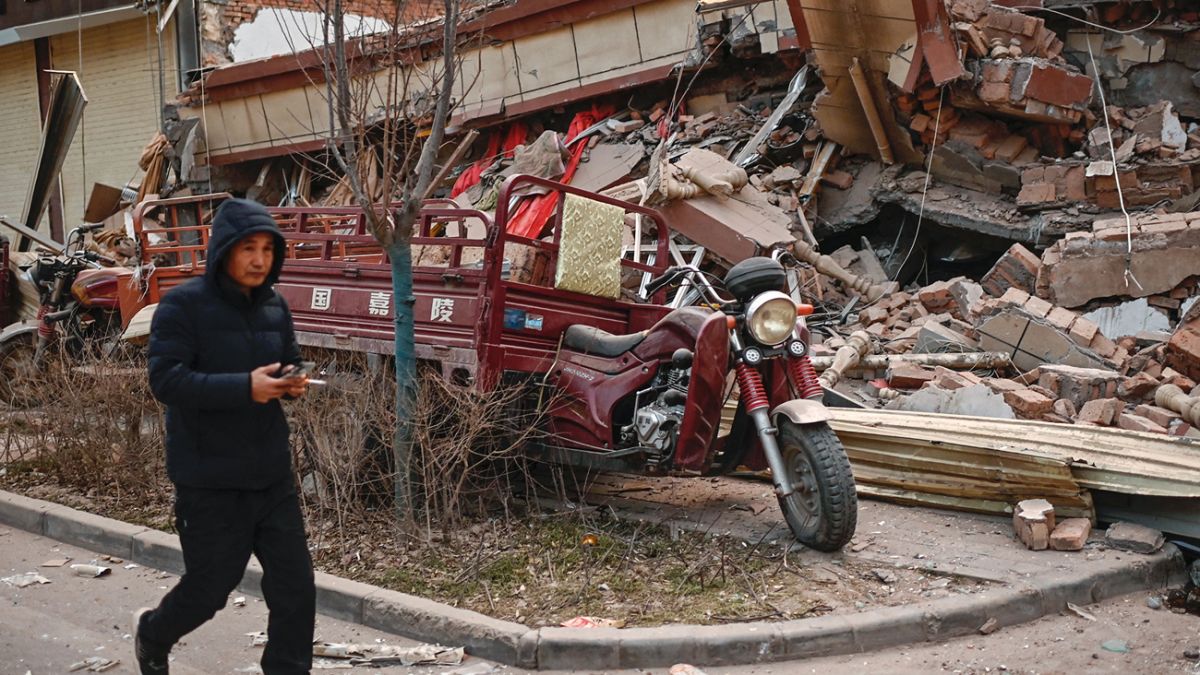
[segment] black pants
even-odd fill
[[[139,627],[143,642],[166,649],[211,618],[225,606],[227,598],[241,580],[251,553],[255,554],[263,568],[262,589],[269,610],[268,639],[260,663],[266,675],[306,673],[311,669],[315,614],[315,589],[311,558],[307,546],[302,515],[292,479],[262,491],[212,490],[176,486],[175,516],[185,563],[185,574],[154,611],[145,614]]]

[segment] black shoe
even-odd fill
[[[163,649],[151,646],[144,642],[141,637],[140,624],[142,616],[153,610],[149,608],[141,608],[134,612],[133,617],[134,643],[135,655],[141,675],[165,675],[169,674],[168,661],[169,649]]]

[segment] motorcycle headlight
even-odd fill
[[[760,343],[767,346],[775,346],[782,343],[791,336],[796,323],[797,315],[796,305],[786,294],[776,291],[769,291],[756,296],[748,305],[745,322],[748,330],[753,338]]]

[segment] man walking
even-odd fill
[[[301,362],[291,316],[285,301],[272,290],[282,267],[285,242],[272,217],[261,204],[233,198],[221,204],[213,223],[204,277],[187,282],[163,296],[150,329],[149,374],[153,394],[167,406],[166,445],[168,475],[175,487],[175,513],[186,573],[155,609],[140,609],[135,615],[135,650],[141,673],[168,673],[168,652],[179,639],[213,617],[239,582],[252,552],[263,567],[262,590],[269,609],[268,640],[260,662],[266,675],[308,673],[311,667],[315,603],[314,578],[291,463],[288,425],[279,399],[304,395],[308,376],[285,376]]]

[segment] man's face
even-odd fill
[[[244,291],[259,287],[265,282],[272,267],[275,254],[275,239],[270,233],[255,233],[238,241],[226,256],[225,270],[230,279]]]

